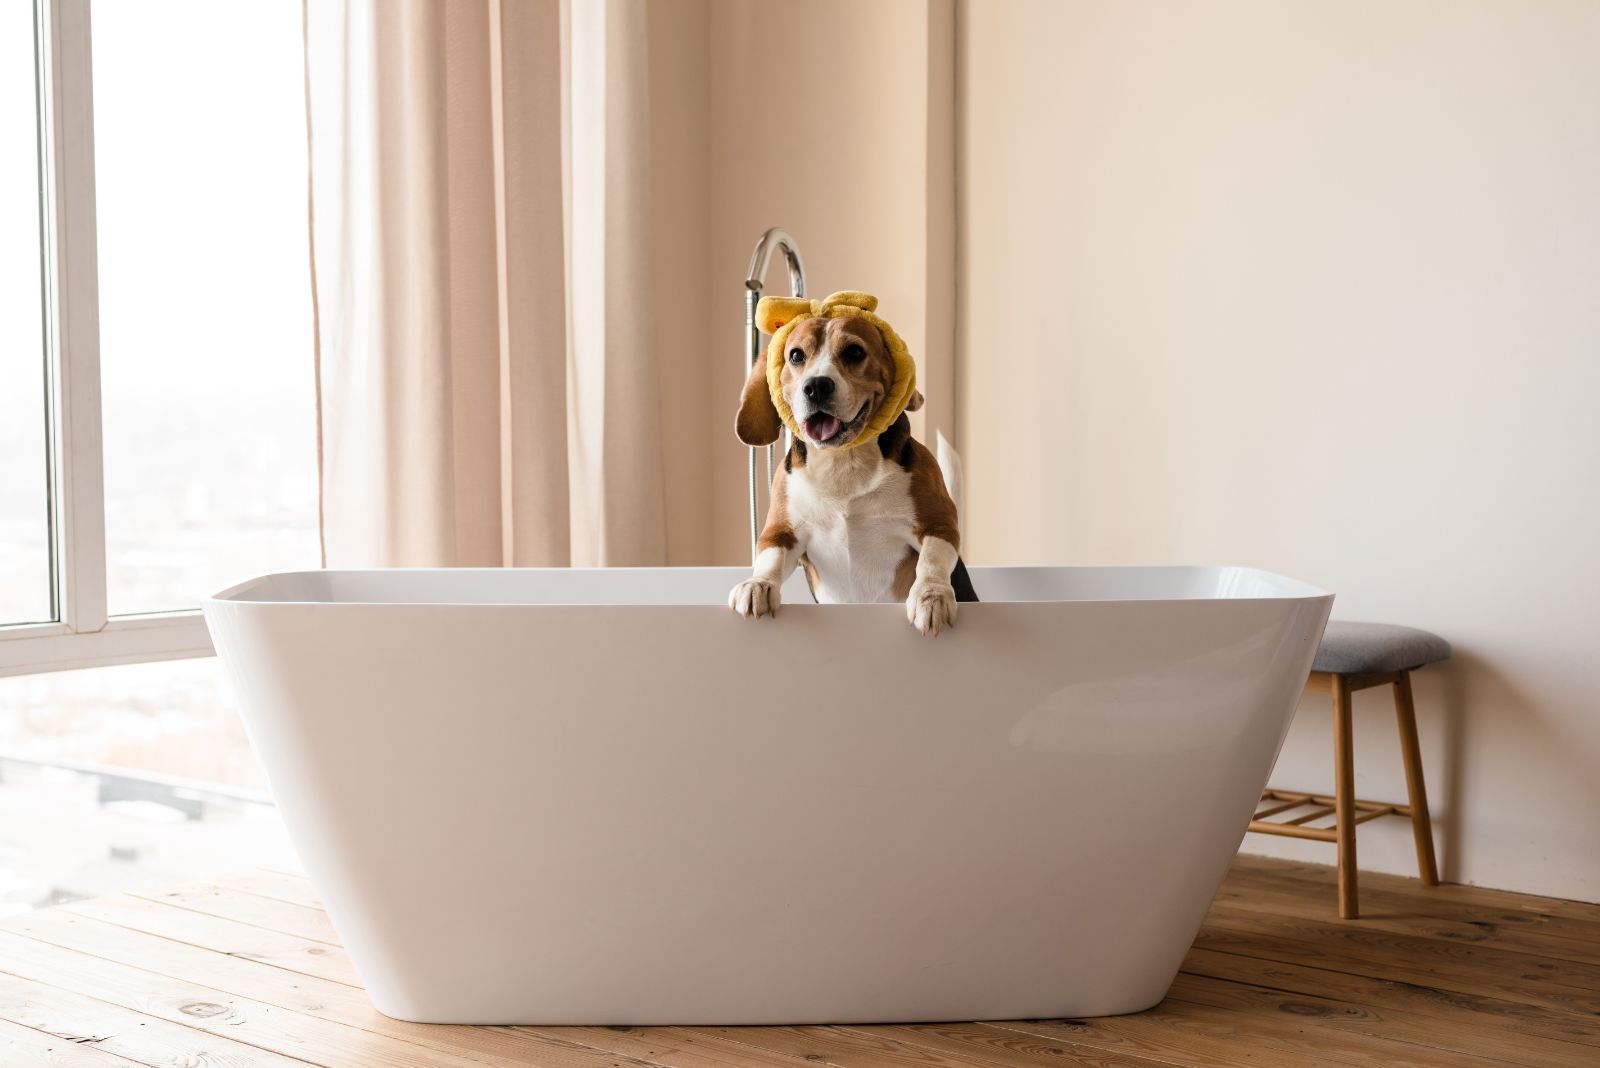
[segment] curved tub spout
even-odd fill
[[[775,253],[781,252],[786,262],[790,281],[790,295],[804,298],[806,285],[803,261],[796,240],[785,229],[774,227],[765,231],[756,244],[749,265],[745,282],[745,350],[742,356],[739,381],[743,382],[750,371],[750,365],[764,354],[761,332],[756,325],[755,314],[758,302],[764,294],[765,280]],[[749,495],[751,526],[751,552],[753,564],[763,516],[761,504],[762,490],[760,453],[765,452],[766,487],[770,487],[775,471],[776,454],[773,445],[749,449]],[[786,452],[791,443],[789,432],[785,431],[782,444]]]

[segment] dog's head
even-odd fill
[[[846,448],[876,436],[905,411],[916,411],[923,403],[915,387],[914,365],[898,335],[873,313],[877,300],[865,293],[839,293],[821,301],[764,297],[757,309],[757,326],[774,336],[765,360],[756,360],[745,386],[736,423],[737,436],[747,445],[766,445],[777,440],[785,423],[809,444],[823,449]]]

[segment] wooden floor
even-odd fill
[[[1145,1014],[1118,1018],[899,1026],[740,1028],[481,1028],[415,1025],[388,1019],[371,1009],[307,881],[262,869],[204,888],[75,903],[0,921],[0,1065],[7,1067],[136,1065],[199,1068],[534,1065],[562,1068],[797,1068],[821,1064],[867,1068],[949,1068],[953,1066],[1347,1065],[1418,1066],[1532,1065],[1594,1068],[1600,1064],[1600,907],[1454,886],[1425,890],[1412,880],[1363,874],[1360,922],[1336,921],[1332,869],[1240,857],[1165,1003]]]

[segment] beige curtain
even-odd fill
[[[644,0],[598,0],[565,6],[550,0],[305,0],[313,278],[317,326],[324,554],[328,567],[659,564],[665,561],[658,383],[635,295],[647,292],[649,164]]]

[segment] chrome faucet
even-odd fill
[[[762,334],[756,324],[756,307],[763,293],[766,276],[775,252],[781,251],[787,263],[791,296],[805,297],[805,279],[803,262],[796,240],[782,228],[770,228],[762,235],[755,246],[749,265],[745,282],[745,351],[741,364],[741,383],[749,373],[753,362],[766,357]],[[765,452],[766,486],[769,492],[776,468],[776,445],[750,448],[749,463],[749,487],[752,564],[757,554],[757,544],[763,520],[761,504],[760,453]],[[785,454],[791,444],[791,434],[785,428],[782,443]]]

